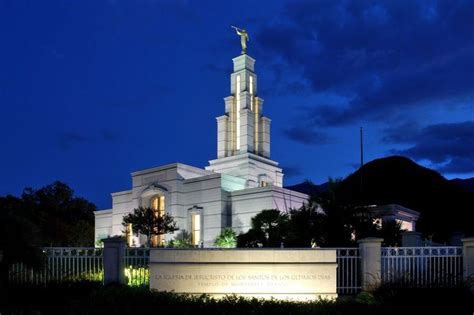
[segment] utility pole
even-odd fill
[[[362,194],[363,192],[363,167],[364,163],[363,140],[363,127],[360,127],[360,190]]]
[[[363,154],[364,156],[363,147],[363,127],[360,127],[360,168],[361,166],[361,169],[364,164],[364,158]]]

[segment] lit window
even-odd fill
[[[134,245],[133,242],[133,230],[132,225],[133,224],[129,223],[126,228],[126,237],[128,246],[131,247]]]
[[[201,223],[200,220],[200,214],[195,213],[193,214],[192,215],[192,243],[194,246],[198,246],[200,242]]]
[[[255,153],[259,154],[258,153],[259,149],[259,107],[258,102],[259,101],[255,100],[255,104],[253,106],[254,116],[255,114],[254,121],[254,133],[255,131],[254,138],[254,147]],[[254,98],[252,95],[251,97],[252,103]]]
[[[264,181],[261,181],[260,186],[263,187],[267,187],[268,186],[268,182]]]
[[[150,205],[153,210],[156,210],[156,214],[160,216],[161,216],[164,214],[165,208],[165,197],[163,196],[156,196],[151,199]]]
[[[249,78],[249,83],[250,87],[249,85],[250,102],[250,109],[253,110],[253,78],[251,75]]]
[[[413,223],[411,222],[406,221],[397,219],[397,223],[401,225],[400,226],[401,230],[412,231],[413,231]]]
[[[157,195],[157,196],[152,197],[150,201],[150,206],[154,211],[155,209],[155,214],[158,216],[163,216],[165,212],[165,196],[161,195]],[[155,247],[159,245],[164,247],[165,238],[164,240],[164,235],[158,235],[152,237],[152,246]]]

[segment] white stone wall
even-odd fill
[[[244,108],[245,109],[241,109],[240,115],[240,127],[241,131],[240,150],[242,152],[254,152],[254,116],[253,112],[248,109]]]
[[[185,227],[187,226],[186,199],[186,192],[183,186],[186,180],[196,178],[200,178],[211,173],[205,170],[179,163],[175,163],[160,167],[132,173],[134,204],[144,206],[149,206],[149,201],[152,196],[159,194],[164,195],[166,204],[165,208],[168,213],[173,216],[179,227],[188,231]],[[172,235],[166,235],[165,238],[168,241],[174,238],[179,232],[179,230]]]
[[[298,208],[308,199],[307,195],[296,192],[276,186],[245,188],[247,184],[244,179],[226,174],[214,173],[179,164],[174,164],[134,173],[132,177],[133,186],[131,190],[112,193],[113,209],[95,212],[96,227],[95,231],[96,239],[100,236],[115,235],[123,235],[122,221],[124,216],[139,206],[148,206],[151,197],[160,194],[165,196],[166,204],[166,211],[174,217],[180,229],[191,234],[191,212],[199,212],[201,216],[201,239],[206,247],[212,247],[215,239],[225,227],[230,226],[235,229],[237,233],[245,232],[250,228],[251,218],[263,209],[278,209],[282,211],[287,211],[291,208]],[[166,235],[167,242],[175,237],[180,231],[172,235]],[[139,242],[145,242],[144,237]]]
[[[107,237],[112,235],[112,228],[111,224],[112,220],[112,209],[106,209],[108,210],[104,210],[96,211],[94,212],[95,220],[95,233],[94,237],[95,241],[96,242]]]
[[[224,250],[205,250],[200,249],[186,250],[152,249],[150,253],[150,288],[165,291],[172,291],[178,294],[207,294],[219,299],[226,294],[236,294],[244,297],[303,301],[325,299],[337,299],[337,257],[336,250],[306,249],[262,249],[257,251],[252,249]]]
[[[226,157],[228,152],[229,152],[229,141],[228,137],[230,133],[228,129],[229,125],[229,118],[226,114],[217,118],[218,130],[218,138],[217,143],[218,141],[217,156],[219,158]]]
[[[183,202],[186,213],[186,225],[179,228],[184,228],[191,233],[191,213],[197,210],[201,215],[201,239],[206,247],[212,246],[216,237],[218,236],[227,223],[226,203],[227,205],[227,193],[222,190],[221,174],[213,174],[207,176],[186,180],[183,184]]]
[[[119,235],[124,235],[123,231],[122,220],[124,216],[133,210],[137,206],[132,199],[132,191],[126,191],[122,192],[112,193],[112,207],[113,211],[112,216],[112,236]]]
[[[278,187],[272,187],[273,195],[273,208],[278,210],[287,212],[291,209],[297,209],[301,207],[305,203],[308,201],[309,196],[305,194],[284,188]]]
[[[209,161],[210,165],[205,168],[207,170],[230,175],[242,178],[248,181],[248,188],[259,186],[259,182],[263,179],[273,186],[282,187],[283,183],[283,176],[282,169],[278,167],[278,163],[263,157],[261,157],[251,153],[246,153]]]
[[[105,212],[99,211],[95,212],[96,220],[96,235],[123,235],[123,217],[139,206],[149,206],[150,198],[158,194],[165,196],[166,211],[172,215],[180,229],[191,233],[190,210],[194,207],[202,208],[201,213],[202,220],[201,224],[203,232],[201,238],[206,246],[211,246],[217,236],[228,222],[227,205],[228,201],[227,192],[222,189],[223,184],[221,174],[210,172],[182,164],[177,163],[133,173],[132,178],[133,189],[127,191],[112,193],[113,208]],[[240,188],[243,184],[241,179],[227,176],[225,180],[226,189]],[[176,231],[174,235],[166,235],[167,242],[176,236],[180,231]],[[142,243],[146,240],[142,238]]]
[[[284,212],[287,212],[291,209],[296,209],[301,207],[308,199],[307,195],[279,187],[270,186],[268,187],[259,187],[237,191],[230,193],[232,208],[232,228],[238,233],[245,233],[251,228],[251,218],[255,216],[259,211],[270,209],[277,209]]]
[[[270,142],[270,131],[271,119],[270,119],[266,117],[262,117],[261,119],[259,131],[259,140],[260,148],[259,148],[261,155],[267,158],[270,158],[270,149],[271,151]]]

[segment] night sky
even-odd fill
[[[272,119],[272,159],[279,161],[285,172],[285,184],[293,184],[306,179],[321,183],[332,177],[347,176],[359,166],[359,127],[364,126],[366,161],[395,154],[409,157],[425,166],[436,169],[448,178],[474,176],[474,1],[291,1],[226,1],[78,0],[46,1],[0,0],[0,133],[2,141],[0,160],[0,195],[19,194],[25,186],[38,188],[57,180],[65,181],[79,194],[105,209],[111,206],[110,193],[131,188],[130,172],[178,161],[200,167],[216,157],[216,117],[224,113],[224,97],[229,95],[229,76],[232,69],[232,58],[240,54],[240,41],[230,25],[246,28],[250,35],[248,54],[255,58],[259,86],[258,95],[264,99],[264,114]]]

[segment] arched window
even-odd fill
[[[150,208],[151,208],[156,211],[155,212],[157,216],[163,216],[165,212],[165,196],[163,195],[155,195],[157,196],[153,196],[150,200]],[[160,246],[164,246],[165,244],[164,245],[165,240],[164,235],[159,235],[157,236],[153,236],[152,239],[152,246],[155,247]]]

